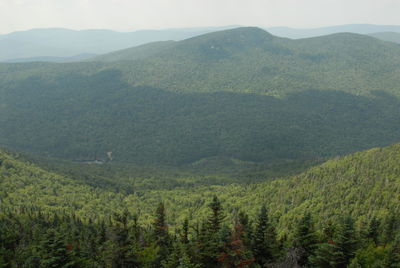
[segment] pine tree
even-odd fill
[[[267,209],[264,204],[261,209],[257,219],[255,230],[253,237],[252,249],[255,259],[256,263],[262,266],[266,264],[274,262],[277,256],[278,252],[278,244],[276,238],[276,233],[274,228],[269,221]]]
[[[251,249],[246,246],[245,241],[245,232],[246,234],[245,225],[237,221],[234,227],[230,236],[229,242],[226,248],[226,252],[220,256],[220,260],[224,265],[224,267],[250,267],[254,262],[254,257],[252,256]]]
[[[396,228],[398,228],[398,224],[399,224],[397,216],[396,218],[396,213],[392,212],[390,212],[388,216],[385,218],[383,226],[382,242],[385,244],[386,244],[390,243],[396,239]]]
[[[40,262],[42,267],[52,267],[56,268],[61,267],[73,267],[74,265],[73,261],[67,250],[67,247],[64,240],[64,236],[58,232],[54,229],[49,229],[46,234],[41,245],[40,250],[41,258]]]
[[[153,225],[153,229],[155,241],[156,241],[158,246],[162,248],[168,246],[168,227],[166,223],[165,207],[163,203],[159,203],[158,208],[157,206],[155,218]]]
[[[168,231],[168,227],[166,223],[166,219],[165,208],[164,203],[160,202],[156,210],[155,219],[153,225],[153,238],[155,243],[159,248],[159,252],[158,250],[159,257],[157,258],[156,265],[160,266],[161,260],[165,259],[168,254],[170,243]]]
[[[368,228],[367,234],[367,238],[374,242],[376,246],[377,245],[378,245],[379,240],[378,242],[380,231],[379,233],[380,221],[375,217],[373,217],[370,222]]]
[[[211,214],[208,219],[208,227],[207,225],[208,232],[216,234],[220,231],[222,223],[225,218],[223,211],[222,206],[217,196],[214,196],[212,201],[209,206],[211,210]]]
[[[108,228],[107,232],[107,236],[108,240],[104,244],[103,253],[105,256],[106,262],[110,264],[113,267],[130,267],[131,260],[128,257],[130,248],[130,244],[128,238],[128,220],[129,214],[127,210],[124,210],[123,213],[115,213],[112,218],[113,224]]]
[[[189,222],[187,218],[186,218],[183,223],[182,228],[181,239],[180,239],[182,243],[186,245],[187,244],[189,243],[189,238],[188,240],[189,232]]]
[[[340,256],[338,260],[338,267],[347,267],[351,260],[354,256],[357,249],[357,245],[356,232],[354,226],[354,220],[349,216],[345,216],[341,221],[339,225],[336,241],[338,249],[340,253]]]
[[[299,263],[302,267],[308,265],[310,256],[313,256],[317,243],[316,235],[314,229],[312,219],[310,213],[306,213],[299,222],[295,231],[294,246],[300,250],[300,256]]]
[[[340,254],[339,249],[335,241],[335,237],[336,227],[333,223],[329,222],[323,229],[322,240],[321,238],[321,243],[317,244],[316,250],[315,250],[314,254],[309,257],[309,262],[311,267],[326,268],[331,268],[337,267],[337,263],[339,258],[340,258]]]
[[[197,245],[197,252],[199,256],[199,261],[206,267],[219,267],[219,258],[224,252],[224,242],[222,239],[222,223],[225,218],[223,211],[222,206],[218,198],[214,196],[212,201],[209,206],[211,212],[205,223],[204,222],[200,230]]]

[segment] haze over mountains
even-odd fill
[[[65,61],[69,58],[84,55],[100,54],[135,46],[151,42],[169,40],[180,40],[209,32],[233,27],[234,26],[226,27],[193,28],[185,29],[157,30],[145,30],[126,33],[122,33],[109,30],[83,30],[79,31],[59,28],[51,29],[36,29],[0,35],[0,61],[33,61],[41,60],[44,61]]]
[[[174,33],[177,40],[157,41],[98,55],[24,58],[14,59],[14,63],[0,63],[0,149],[0,172],[0,267],[242,267],[254,268],[263,267],[398,267],[400,263],[400,98],[400,45],[396,43],[397,33],[382,32],[369,35],[348,32],[298,39],[279,37],[257,27],[241,27],[202,34],[185,31]],[[69,47],[63,31],[52,43],[59,51],[48,49],[56,53],[75,53],[83,48],[91,50],[94,39],[80,39]],[[101,32],[105,36],[117,38],[95,49],[109,49],[122,43],[118,33]],[[46,39],[39,39],[37,51],[41,51]],[[159,31],[146,36],[161,38]],[[360,26],[364,34],[372,27]]]
[[[156,43],[102,56],[92,62],[63,64],[41,63],[1,64],[0,98],[0,122],[3,127],[0,144],[12,148],[75,160],[107,159],[106,152],[113,152],[114,160],[139,163],[183,165],[209,158],[221,157],[257,162],[285,160],[313,159],[347,153],[376,146],[387,145],[399,141],[400,106],[397,99],[400,93],[400,46],[363,35],[345,33],[307,39],[293,40],[276,37],[258,28],[248,27],[210,33],[178,42]]]
[[[144,30],[133,32],[122,33],[108,30],[84,30],[78,31],[66,29],[36,29],[0,35],[0,61],[7,62],[26,62],[39,61],[62,62],[78,61],[86,59],[98,54],[103,54],[152,42],[163,41],[177,41],[211,32],[226,29],[233,28],[236,26],[228,26],[224,27],[192,28],[157,30]],[[400,26],[394,26],[372,25],[362,24],[357,24],[353,25],[346,25],[309,29],[297,29],[285,27],[276,27],[264,28],[270,33],[277,36],[297,39],[300,38],[306,38],[344,32],[374,35],[378,38],[384,40],[398,42],[399,37],[395,37],[400,31]]]
[[[394,25],[382,25],[360,24],[351,24],[347,25],[342,25],[325,27],[317,28],[303,29],[299,29],[287,27],[277,27],[267,28],[268,31],[273,34],[278,36],[291,38],[296,39],[303,38],[307,38],[326,35],[337,33],[345,33],[343,32],[362,34],[369,35],[377,33],[387,32],[391,32],[400,33],[400,26]]]

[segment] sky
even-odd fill
[[[144,29],[155,29],[178,28],[234,25],[267,27],[280,26],[285,26],[297,28],[312,28],[337,25],[362,23],[388,25],[400,25],[400,0],[143,0],[139,1],[135,0],[0,0],[0,34],[35,28],[66,28],[79,30],[84,29],[109,29],[123,32]]]

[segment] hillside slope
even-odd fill
[[[273,95],[281,96],[291,92],[306,90],[339,90],[358,95],[365,95],[377,90],[382,90],[395,95],[399,94],[399,74],[400,45],[384,42],[368,36],[346,33],[299,40],[292,40],[273,36],[258,28],[247,27],[211,33],[170,44],[166,43],[150,44],[128,50],[111,53],[116,62],[104,64],[96,68],[92,65],[82,64],[79,69],[84,68],[84,73],[98,72],[107,69],[121,73],[123,81],[132,86],[150,86],[177,92],[209,92],[224,91]],[[75,71],[76,65],[30,65],[28,74],[24,64],[14,65],[1,64],[0,69],[3,74],[10,74],[13,82],[14,75],[28,76],[41,76],[45,71],[47,79],[54,79]],[[118,61],[118,59],[129,59],[129,51],[137,55],[143,53],[140,57],[132,56],[134,60]]]
[[[182,92],[208,92],[223,91],[264,94],[281,96],[291,92],[314,89],[323,90],[339,90],[359,95],[376,90],[384,90],[393,94],[399,94],[398,78],[400,54],[400,45],[387,43],[366,36],[353,34],[338,34],[308,39],[292,40],[275,37],[260,29],[254,28],[240,28],[205,35],[182,41],[175,46],[143,61],[117,64],[114,66],[122,71],[127,82],[134,85],[144,85]]]
[[[229,217],[233,217],[239,210],[245,211],[251,215],[256,215],[261,204],[266,204],[272,219],[282,232],[287,232],[298,219],[308,211],[314,216],[318,225],[326,222],[330,219],[337,219],[349,213],[361,224],[375,216],[381,219],[391,213],[399,213],[400,171],[398,164],[400,160],[400,144],[385,148],[377,148],[330,160],[303,173],[287,179],[279,179],[258,184],[242,185],[234,184],[223,186],[202,186],[167,189],[147,190],[131,194],[118,194],[80,184],[73,180],[51,173],[46,172],[32,165],[21,162],[6,154],[1,153],[0,180],[1,208],[11,208],[35,206],[49,211],[73,210],[80,216],[100,217],[108,215],[116,210],[121,211],[126,208],[132,213],[140,213],[141,221],[148,222],[158,202],[162,200],[165,204],[168,212],[168,223],[175,224],[182,221],[189,215],[194,222],[208,213],[207,203],[215,194],[220,198]]]
[[[400,33],[396,32],[383,32],[379,33],[375,33],[369,35],[371,36],[385,41],[388,41],[396,43],[400,43]]]
[[[120,50],[91,58],[87,61],[104,62],[132,61],[146,58],[157,54],[164,50],[169,48],[175,45],[176,41],[162,41],[158,42],[154,42],[122,50]]]
[[[400,94],[400,46],[362,35],[340,34],[316,38],[297,40],[277,38],[258,28],[240,28],[205,35],[177,42],[155,53],[149,53],[145,58],[112,62],[94,62],[59,64],[42,63],[0,64],[0,122],[2,129],[0,144],[23,151],[30,151],[75,160],[105,159],[108,152],[113,152],[114,160],[137,163],[181,165],[212,157],[224,157],[257,162],[291,159],[306,159],[331,156],[394,143],[400,141],[400,106],[397,98]],[[112,57],[119,57],[117,51]]]
[[[109,215],[118,208],[120,207],[122,195],[95,188],[57,174],[48,172],[36,166],[21,160],[17,157],[0,150],[0,210],[3,211],[8,208],[39,208],[47,212],[57,212],[64,211],[75,212],[83,218],[87,217],[91,217],[95,218],[102,215]]]

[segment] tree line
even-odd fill
[[[178,226],[168,226],[166,219],[166,209],[163,203],[159,204],[155,210],[153,223],[146,225],[139,224],[137,215],[132,215],[126,210],[95,221],[89,218],[83,219],[71,213],[63,212],[49,213],[37,208],[1,209],[0,214],[0,267],[177,267],[181,268],[214,267],[371,267],[400,267],[400,235],[399,228],[400,220],[397,214],[391,213],[385,218],[372,218],[362,226],[356,226],[351,215],[344,215],[337,221],[329,220],[319,230],[314,227],[315,216],[307,212],[299,217],[298,221],[292,223],[290,234],[278,237],[276,228],[265,206],[260,207],[258,214],[251,219],[243,210],[236,213],[233,221],[228,221],[222,203],[215,195],[208,206],[209,213],[204,219],[197,221],[185,220]]]

